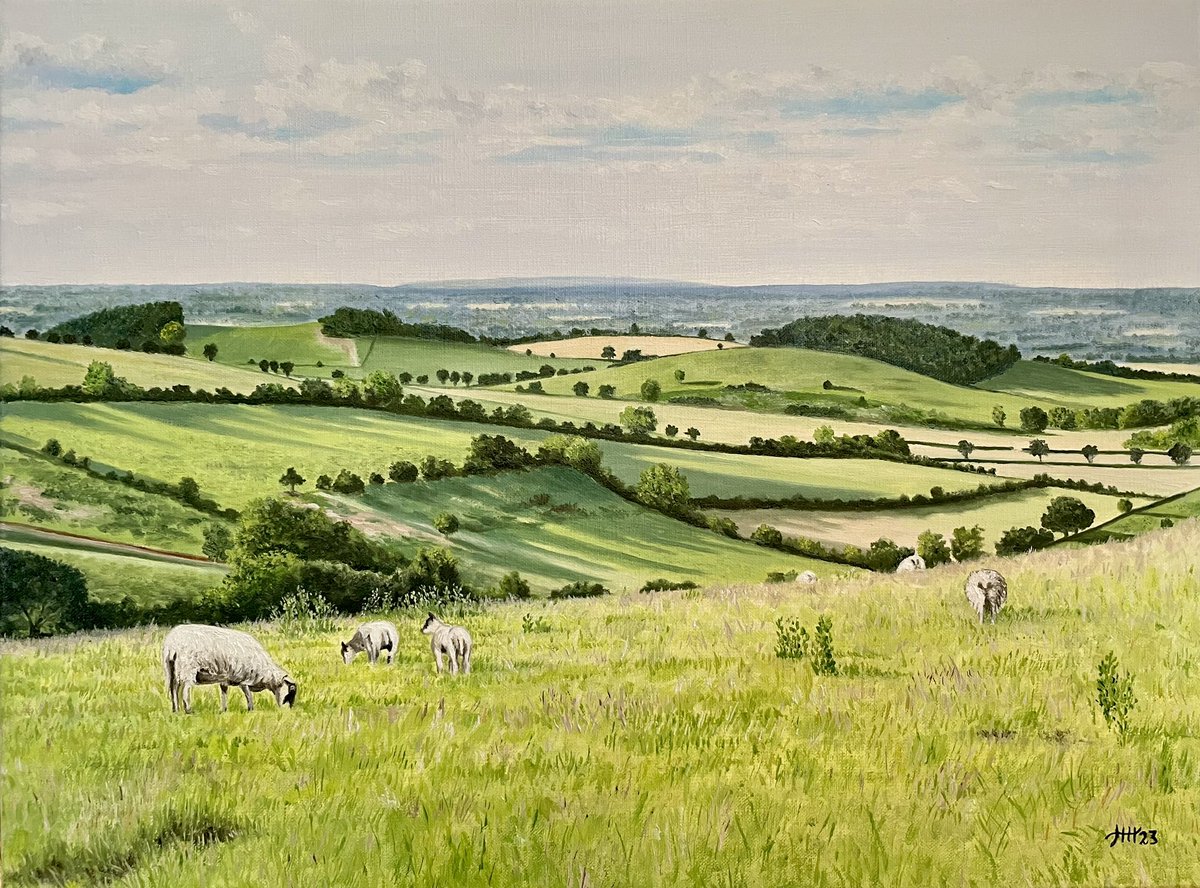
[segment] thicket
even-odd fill
[[[945,327],[932,325],[911,319],[856,314],[852,316],[826,316],[801,318],[777,329],[766,329],[751,339],[750,345],[772,347],[787,346],[850,354],[878,360],[951,383],[969,385],[999,374],[1013,366],[1021,357],[1016,345],[1003,346],[991,340],[982,340]]]
[[[160,341],[160,332],[170,323],[184,324],[183,306],[174,301],[154,302],[110,307],[57,324],[45,333],[48,341],[64,340],[70,335],[81,341],[87,336],[95,346],[110,348],[141,348],[144,342],[156,343],[165,352],[171,344]],[[179,344],[177,352],[183,354],[183,347]],[[52,335],[59,339],[49,339]]]
[[[322,332],[327,336],[342,337],[369,336],[392,336],[432,340],[471,343],[478,341],[474,335],[462,329],[440,324],[402,322],[391,310],[381,310],[340,307],[330,315],[320,318]]]

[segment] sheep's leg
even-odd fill
[[[369,662],[372,666],[378,661],[378,651],[374,645],[369,644],[367,648],[367,653]]]
[[[227,712],[227,703],[228,691],[229,685],[222,683],[220,686],[221,710],[223,712]]]
[[[191,714],[191,696],[192,684],[186,681],[182,683],[181,695],[182,703],[185,714]]]
[[[463,655],[463,670],[464,674],[470,674],[471,670],[471,647],[467,646],[464,650]]]
[[[241,690],[243,691],[247,704],[247,711],[254,711],[254,703],[253,694],[248,685],[241,685]]]
[[[450,673],[453,675],[457,675],[459,670],[458,657],[458,653],[456,649],[452,647],[448,654],[450,669]]]
[[[174,713],[178,711],[177,689],[174,681],[169,677],[166,682],[166,686],[171,705],[171,711]]]
[[[434,654],[436,662],[436,671],[439,675],[443,669],[443,657],[440,649],[435,649]]]
[[[393,663],[394,657],[394,646],[388,649],[387,660],[387,664],[390,665]]]

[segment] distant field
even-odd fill
[[[1133,368],[1170,373],[1179,373],[1200,376],[1200,363],[1164,363],[1116,361],[1120,365]]]
[[[1094,543],[1105,542],[1111,540],[1122,540],[1159,529],[1164,519],[1179,523],[1200,517],[1200,488],[1165,501],[1156,503],[1149,507],[1126,515],[1101,527],[1090,529],[1076,538],[1079,542]]]
[[[313,635],[295,635],[270,622],[246,626],[299,684],[296,708],[282,712],[263,694],[250,714],[237,693],[221,715],[215,688],[198,689],[191,718],[169,713],[160,661],[164,627],[0,644],[0,718],[5,728],[2,815],[5,883],[136,886],[493,886],[499,888],[742,886],[832,887],[1200,885],[1200,794],[1198,786],[1200,587],[1195,567],[1200,527],[1192,524],[1116,546],[1064,549],[980,562],[1006,575],[1010,597],[995,626],[979,627],[963,595],[964,564],[913,575],[824,579],[816,587],[741,585],[692,593],[633,594],[562,603],[515,602],[459,615],[476,640],[471,676],[436,677],[418,616],[392,613],[401,633],[394,666],[343,665],[337,653],[357,619]],[[815,675],[807,662],[776,658],[776,619],[794,619],[811,631],[821,615],[829,617],[839,676]],[[1106,726],[1095,702],[1097,663],[1111,650],[1133,680],[1137,702],[1124,740]],[[1108,845],[1115,824],[1157,829],[1157,846]],[[547,632],[523,632],[524,615],[542,619]]]
[[[602,446],[605,463],[627,483],[635,483],[644,469],[657,463],[666,463],[677,467],[687,476],[693,496],[751,496],[778,498],[799,494],[812,498],[843,500],[928,493],[932,486],[941,486],[947,491],[974,489],[979,485],[1001,483],[1005,478],[869,459],[797,459],[677,450],[605,442]]]
[[[775,527],[788,536],[802,536],[841,546],[851,544],[864,547],[880,537],[886,537],[902,545],[915,547],[918,535],[927,529],[942,533],[948,541],[955,527],[979,525],[984,529],[986,550],[990,553],[1002,532],[1014,526],[1039,526],[1040,517],[1051,500],[1058,496],[1072,496],[1081,500],[1096,513],[1096,524],[1118,515],[1117,497],[1067,490],[1050,489],[1022,491],[960,503],[882,511],[820,511],[763,509],[738,511],[714,510],[710,514],[734,519],[745,536],[764,523]],[[1153,502],[1146,499],[1133,499],[1135,507]]]
[[[414,376],[429,375],[432,385],[438,385],[436,373],[440,368],[449,371],[468,371],[478,376],[483,373],[516,372],[520,370],[536,371],[546,363],[556,368],[572,369],[598,365],[602,362],[560,358],[553,359],[516,354],[502,347],[473,343],[460,343],[393,337],[376,337],[355,339],[361,367],[350,375],[363,376],[374,370],[385,370],[398,374],[406,370]]]
[[[142,492],[117,483],[94,478],[82,470],[59,465],[6,448],[0,451],[0,516],[6,521],[191,554],[200,554],[205,526],[221,520],[185,506],[167,497]]]
[[[85,551],[65,547],[22,542],[4,541],[3,546],[28,551],[73,565],[83,572],[87,580],[89,597],[102,601],[119,601],[127,596],[144,606],[157,606],[181,599],[193,599],[205,590],[220,584],[226,572],[224,566],[199,563],[192,565],[161,563],[134,557]]]
[[[311,487],[320,473],[335,475],[342,467],[357,472],[365,479],[371,471],[385,472],[389,463],[401,459],[417,460],[432,453],[461,463],[473,435],[501,433],[533,447],[547,434],[460,423],[437,422],[342,408],[181,404],[85,404],[20,402],[7,405],[0,434],[19,443],[39,448],[50,436],[60,440],[63,447],[91,457],[96,468],[113,467],[173,483],[184,475],[196,478],[204,495],[215,498],[222,506],[239,508],[252,498],[281,491],[277,480],[289,466],[295,466]]]
[[[1060,479],[1084,480],[1113,486],[1119,489],[1160,497],[1182,492],[1200,486],[1200,465],[1190,465],[1186,467],[1142,466],[1117,467],[1077,465],[1048,465],[1031,462],[984,462],[990,468],[995,468],[998,474],[1010,477],[1028,479],[1040,474],[1047,474]]]
[[[42,387],[56,387],[81,384],[91,361],[102,361],[112,365],[115,373],[142,387],[169,387],[176,384],[190,385],[194,389],[204,388],[210,391],[223,386],[235,392],[249,392],[264,380],[294,386],[281,374],[264,374],[256,368],[252,371],[183,357],[43,342],[12,338],[0,338],[0,383],[18,384],[23,376],[32,376]]]
[[[581,358],[600,359],[605,346],[612,346],[618,359],[627,350],[639,350],[647,356],[664,356],[722,349],[732,349],[744,347],[741,343],[729,343],[705,338],[681,336],[625,336],[591,336],[536,342],[510,346],[509,351],[522,354],[529,348],[535,355],[547,356],[553,353],[562,358]]]
[[[320,337],[318,322],[301,324],[281,326],[212,326],[187,324],[187,344],[189,356],[203,360],[203,346],[210,342],[219,346],[216,361],[236,366],[246,366],[251,360],[255,363],[262,359],[294,362],[298,375],[327,375],[333,368],[351,366],[353,362],[350,354],[352,343],[347,340],[327,340]],[[320,361],[326,366],[322,374],[315,365]]]
[[[492,585],[505,573],[517,569],[540,593],[576,580],[600,581],[615,592],[635,592],[648,580],[660,577],[701,583],[761,581],[771,571],[811,569],[823,576],[832,575],[834,566],[776,552],[691,526],[630,503],[576,471],[564,468],[546,467],[527,472],[371,487],[364,497],[329,497],[331,510],[352,520],[366,531],[386,535],[411,534],[410,548],[433,543],[450,547],[463,559],[469,580]],[[434,515],[449,511],[460,518],[462,529],[447,538],[431,526]]]
[[[1167,400],[1183,396],[1200,397],[1200,385],[1192,383],[1148,380],[1126,379],[1070,369],[1042,362],[1020,361],[1006,372],[979,384],[979,388],[1036,399],[1044,399],[1075,407],[1124,406],[1142,399]]]

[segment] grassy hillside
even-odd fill
[[[318,322],[280,326],[216,326],[187,324],[189,356],[203,360],[203,346],[210,342],[218,346],[217,362],[243,367],[252,359],[255,363],[262,359],[294,362],[297,375],[328,375],[334,367],[349,367],[352,363],[348,341],[344,347],[339,347],[340,340],[327,340],[320,336]],[[315,366],[319,361],[326,366],[323,372]]]
[[[763,580],[768,572],[811,569],[826,577],[835,566],[786,555],[695,528],[628,502],[575,470],[547,466],[533,471],[370,488],[364,497],[331,497],[330,510],[372,533],[411,535],[411,549],[432,543],[449,546],[462,559],[469,579],[482,585],[494,584],[503,574],[516,569],[542,593],[576,580],[600,581],[614,591],[636,592],[647,580],[661,577],[707,583]],[[461,519],[461,531],[445,538],[432,527],[434,515],[449,511]]]
[[[192,599],[207,589],[220,584],[225,574],[224,566],[199,562],[195,564],[164,563],[119,554],[90,551],[64,546],[9,540],[4,540],[3,545],[9,548],[25,550],[73,565],[83,572],[87,580],[89,597],[101,601],[119,601],[127,596],[145,606],[156,606],[180,599]],[[4,718],[6,728],[10,721]]]
[[[877,511],[774,510],[770,509],[714,511],[710,514],[732,518],[745,535],[764,523],[774,526],[788,536],[802,536],[841,546],[848,544],[864,546],[883,536],[905,546],[915,547],[918,535],[927,529],[942,533],[948,541],[955,527],[980,525],[984,531],[986,550],[990,552],[1002,533],[1013,526],[1039,525],[1040,516],[1053,498],[1064,495],[1078,498],[1096,513],[1097,524],[1119,515],[1118,498],[1085,492],[1060,490],[1028,490],[960,503]],[[1153,500],[1133,499],[1135,506],[1148,505]]]
[[[1043,362],[1021,361],[1007,371],[980,384],[980,388],[1032,398],[1044,399],[1075,407],[1103,407],[1124,406],[1142,399],[1167,400],[1178,397],[1200,397],[1200,385],[1182,382],[1127,379],[1074,370]]]
[[[364,375],[374,370],[385,370],[398,374],[406,370],[414,376],[428,375],[432,383],[437,384],[436,373],[439,369],[469,371],[478,376],[483,373],[515,372],[522,370],[535,372],[544,364],[569,369],[600,365],[601,361],[591,360],[541,357],[515,353],[502,347],[473,343],[446,342],[394,337],[375,337],[356,339],[361,369],[356,375]]]
[[[33,527],[67,532],[191,554],[200,554],[203,541],[203,528],[219,519],[187,507],[170,498],[142,492],[123,485],[94,478],[82,470],[60,465],[6,448],[0,451],[0,519]]]
[[[1086,531],[1074,539],[1079,542],[1096,543],[1112,540],[1123,540],[1159,529],[1164,519],[1176,524],[1200,517],[1200,488],[1150,505],[1098,527]]]
[[[50,343],[10,338],[0,338],[0,383],[18,384],[23,376],[32,376],[40,386],[53,387],[81,384],[89,364],[97,360],[112,364],[115,373],[143,387],[169,387],[175,384],[186,384],[195,389],[203,388],[211,391],[223,386],[235,392],[250,392],[263,381],[292,384],[281,375],[269,375],[253,370],[168,355]]]
[[[1010,579],[1009,606],[995,626],[979,627],[964,599],[960,566],[911,576],[824,582],[814,589],[750,587],[547,605],[514,604],[462,617],[477,642],[472,676],[435,678],[418,618],[398,614],[402,642],[394,667],[343,666],[336,651],[353,627],[297,638],[266,624],[249,627],[300,684],[296,709],[281,712],[264,697],[249,715],[235,694],[222,716],[214,689],[197,690],[191,718],[169,713],[159,663],[162,629],[3,645],[0,711],[5,727],[2,816],[5,882],[193,886],[220,884],[594,886],[790,885],[839,886],[1194,884],[1200,881],[1200,680],[1193,665],[1200,628],[1200,584],[1187,553],[1200,549],[1200,529],[1192,526],[1114,546],[1055,551],[994,564]],[[774,658],[776,617],[795,617],[811,629],[819,614],[829,615],[840,676],[815,676],[807,663]],[[1106,727],[1094,704],[1097,662],[1111,649],[1134,678],[1137,702],[1124,743]],[[1160,844],[1108,846],[1114,823],[1156,829]],[[522,616],[531,610],[548,623],[548,633],[522,633]]]
[[[618,359],[628,350],[639,350],[647,356],[675,355],[701,351],[740,348],[743,344],[722,342],[718,340],[685,336],[613,335],[609,336],[584,336],[567,339],[547,340],[510,346],[508,350],[522,354],[528,349],[538,356],[547,356],[552,353],[564,358],[575,358],[600,359],[605,347],[612,346]]]

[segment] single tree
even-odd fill
[[[759,525],[750,535],[751,540],[761,545],[777,548],[783,545],[783,536],[781,531],[774,527],[765,523]]]
[[[1049,447],[1046,441],[1042,439],[1032,439],[1029,444],[1026,451],[1037,458],[1041,462],[1044,456],[1048,455],[1050,451]]]
[[[1090,444],[1081,448],[1081,452],[1089,464],[1092,464],[1099,453],[1099,448],[1094,445]]]
[[[206,359],[211,362],[214,361],[219,351],[218,346],[214,343],[205,343],[203,347],[203,354]]]
[[[661,395],[661,386],[656,380],[648,379],[643,382],[640,388],[640,393],[643,400],[651,402],[657,402]]]
[[[53,458],[57,458],[61,456],[63,452],[60,442],[54,438],[49,438],[40,450]]]
[[[197,482],[192,477],[183,476],[178,483],[177,489],[180,500],[189,505],[196,506],[200,500],[200,488]]]
[[[610,384],[601,384],[598,390],[598,394],[601,399],[614,399],[616,392],[615,386]]]
[[[709,332],[707,328],[702,327],[698,329],[697,336],[700,338],[707,339],[709,335]]]
[[[333,491],[345,494],[362,494],[365,490],[365,485],[361,477],[355,473],[342,468],[337,476],[332,482],[331,486]]]
[[[693,441],[697,440],[700,435],[700,431],[695,427],[690,427],[686,430],[685,434]]]
[[[673,374],[676,381],[678,382],[682,382],[685,380],[686,374],[683,369],[676,369]]]
[[[465,386],[470,386],[475,377],[471,371],[462,371],[461,378]]]
[[[291,374],[295,367],[294,363],[290,361],[283,361],[285,362],[280,362],[279,367],[283,372],[286,377],[290,378]]]
[[[433,525],[438,532],[446,536],[456,533],[460,528],[460,521],[456,515],[447,512],[438,514],[433,520]]]
[[[413,374],[406,371],[404,371],[397,375],[399,382],[403,385],[409,385],[413,380]]]
[[[925,561],[927,568],[951,562],[952,551],[942,534],[927,529],[918,536],[916,553]]]
[[[574,394],[579,397],[587,397],[591,388],[588,383],[583,381],[578,381],[573,386]]]
[[[280,484],[288,487],[290,493],[294,495],[296,491],[296,487],[301,486],[306,483],[306,479],[298,473],[294,467],[289,467],[279,480]]]
[[[1047,427],[1049,423],[1049,417],[1045,410],[1039,407],[1033,406],[1020,409],[1020,423],[1023,430],[1036,434],[1044,431]]]
[[[601,358],[607,360],[616,360],[616,351],[614,346],[610,345],[605,345],[601,351]]]
[[[234,542],[233,534],[225,524],[210,523],[203,529],[203,538],[202,553],[212,561],[224,561]]]
[[[686,477],[674,466],[661,463],[649,467],[642,472],[635,493],[637,500],[647,506],[672,515],[683,515],[691,510],[690,490]]]
[[[258,361],[258,365],[261,371],[265,373],[268,372],[270,363],[267,359],[262,359]]]
[[[384,484],[386,480],[382,474],[377,472],[372,472],[369,476],[368,483],[372,485],[380,485]]]
[[[454,386],[458,385],[462,378],[461,372],[456,370],[449,373],[449,378],[451,382]]]
[[[975,448],[975,445],[970,441],[963,439],[958,442],[957,449],[961,454],[964,459],[968,459]]]
[[[679,431],[678,427],[672,424],[665,425],[664,432],[668,438],[672,438],[676,437]]]
[[[1193,454],[1192,448],[1187,444],[1181,441],[1177,441],[1173,445],[1167,452],[1168,457],[1178,466],[1183,466],[1187,464]]]
[[[724,337],[724,342],[731,343],[735,342],[735,337],[731,332],[727,332]]]
[[[450,374],[448,370],[444,369],[437,370],[435,375],[439,382],[444,385],[449,378]]]
[[[0,547],[0,634],[9,635],[19,634],[34,638],[45,635],[70,632],[88,626],[91,617],[85,576],[76,567],[35,553]]]
[[[166,345],[178,345],[183,343],[186,337],[186,331],[183,325],[176,321],[170,321],[162,327],[159,333],[159,337]]]
[[[627,406],[620,415],[619,419],[622,425],[635,435],[645,435],[654,431],[657,427],[657,419],[652,409],[648,407],[641,407]]]
[[[278,373],[279,369],[279,362],[276,360],[269,360],[269,366],[270,372],[274,373]]]
[[[828,425],[822,425],[813,431],[813,437],[814,443],[824,446],[831,445],[835,442],[836,438],[834,430]]]
[[[640,326],[636,323],[632,323],[629,328],[629,335],[634,336],[640,335]]]
[[[374,406],[393,407],[400,402],[403,395],[403,387],[399,379],[389,371],[377,370],[368,374],[363,383],[364,393],[368,403]]]
[[[1136,465],[1140,465],[1145,454],[1145,451],[1137,447],[1132,447],[1129,451],[1129,459]]]
[[[429,378],[428,374],[421,374],[416,377],[416,382],[421,385],[425,385],[429,382]]]
[[[418,476],[418,469],[416,465],[407,461],[398,461],[391,464],[388,474],[391,480],[398,483],[410,483],[416,481]]]
[[[1042,516],[1039,524],[1048,531],[1062,533],[1064,537],[1083,530],[1091,526],[1095,519],[1095,512],[1075,497],[1060,496],[1053,499]]]
[[[328,474],[320,474],[315,482],[316,489],[323,491],[327,491],[332,489],[332,480]]]
[[[72,333],[67,333],[63,335],[62,340],[64,344],[77,344],[78,340],[77,336]]]
[[[82,387],[85,392],[94,395],[104,395],[119,385],[111,364],[99,361],[91,361],[83,381]]]
[[[35,340],[39,339],[40,334],[38,330],[32,328],[27,330],[25,334],[25,338],[29,340]]]
[[[1118,500],[1118,508],[1121,513],[1125,514],[1133,510],[1133,505],[1130,499],[1126,498],[1122,498]]]
[[[1007,417],[1006,412],[1002,406],[996,405],[992,410],[992,420],[995,425],[1001,428],[1004,428]]]
[[[977,524],[969,528],[964,526],[953,529],[950,545],[952,555],[956,561],[961,562],[981,557],[983,553],[984,539],[982,527]]]

